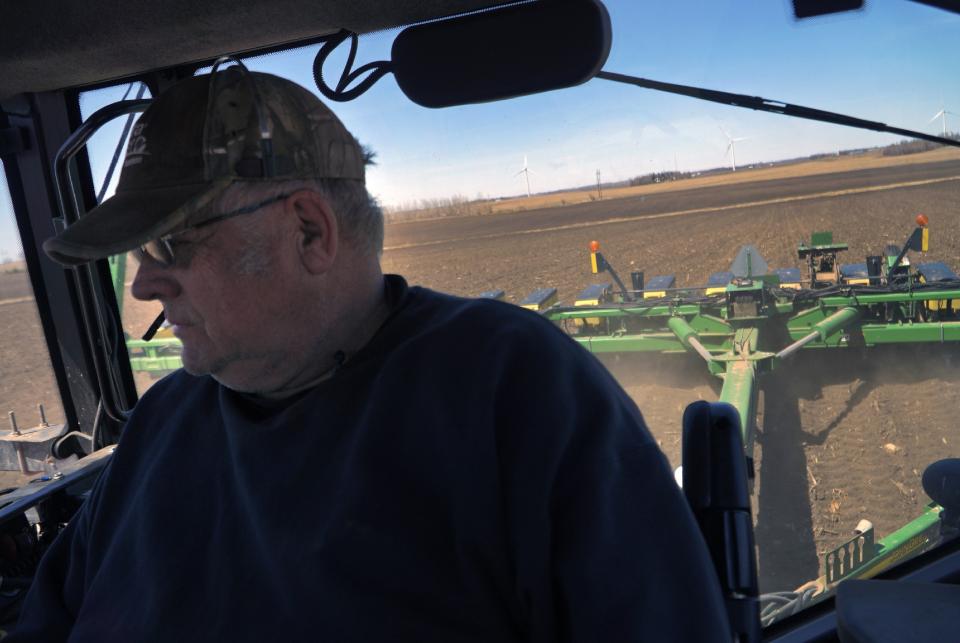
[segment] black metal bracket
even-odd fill
[[[894,262],[887,268],[887,274],[888,284],[894,277],[895,272],[900,265],[900,263],[909,251],[913,250],[917,251],[921,250],[922,228],[916,227],[900,251]]]
[[[17,154],[29,149],[29,141],[27,131],[19,127],[0,128],[0,157]]]

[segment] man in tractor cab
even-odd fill
[[[730,640],[720,590],[701,535],[635,405],[596,360],[545,319],[507,303],[445,296],[381,273],[383,216],[365,188],[365,153],[334,115],[307,90],[284,79],[235,67],[182,81],[158,97],[134,127],[116,194],[44,246],[62,264],[78,264],[133,250],[141,263],[131,290],[138,299],[158,300],[183,347],[183,368],[154,385],[136,405],[110,463],[83,506],[43,559],[10,641],[665,641]]]

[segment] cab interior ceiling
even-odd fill
[[[346,29],[360,34],[465,13],[505,3],[501,0],[280,0],[168,0],[162,3],[120,2],[113,0],[73,0],[60,2],[15,3],[0,10],[0,100],[23,93],[100,84],[149,71],[212,60],[222,54],[243,54],[304,41]]]
[[[17,3],[0,8],[0,102],[18,94],[99,85],[149,72],[185,65],[208,63],[223,54],[243,55],[308,42],[344,29],[362,34],[529,0],[166,0],[162,3],[120,2],[113,0],[63,0],[56,2]],[[865,0],[792,0],[795,17],[862,9]],[[960,0],[912,0],[952,12],[960,13]]]

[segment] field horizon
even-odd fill
[[[669,192],[820,175],[843,173],[897,166],[960,160],[960,148],[943,147],[933,150],[895,156],[883,156],[881,147],[861,154],[853,154],[774,164],[760,164],[724,173],[714,173],[677,180],[633,186],[603,188],[603,198],[599,200],[595,189],[572,188],[568,190],[522,196],[454,201],[458,197],[450,197],[451,206],[455,206],[458,212],[449,214],[438,214],[444,207],[398,210],[384,214],[387,224],[400,227],[406,223],[453,218],[510,214],[549,207],[568,206]]]

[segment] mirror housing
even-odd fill
[[[486,102],[531,94],[578,85],[591,79],[600,71],[609,54],[612,38],[609,13],[599,0],[542,0],[537,2],[490,10],[440,21],[411,26],[400,33],[392,44],[391,67],[399,87],[408,98],[421,106],[435,108]]]

